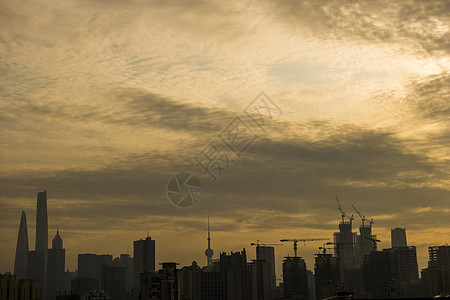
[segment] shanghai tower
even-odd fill
[[[37,201],[36,224],[36,230],[35,251],[42,251],[46,252],[48,248],[48,229],[47,206],[47,194],[45,189],[43,192],[37,192]]]
[[[39,285],[43,288],[43,299],[45,299],[45,284],[47,261],[48,239],[48,230],[47,207],[47,194],[45,189],[43,192],[37,192],[36,228],[35,251],[28,251],[28,279],[33,279],[38,280]]]
[[[17,279],[23,279],[27,278],[28,258],[28,250],[29,252],[28,239],[27,226],[26,215],[24,211],[22,211],[21,219],[19,227],[15,259],[14,269],[14,273]]]

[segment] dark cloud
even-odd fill
[[[446,72],[428,76],[424,80],[412,82],[409,86],[411,93],[402,101],[407,105],[413,108],[415,113],[427,119],[435,121],[450,121],[450,73]]]
[[[50,118],[53,122],[70,120],[71,123],[77,123],[100,122],[105,125],[111,124],[152,129],[156,128],[187,132],[195,135],[201,133],[210,134],[219,133],[237,114],[229,110],[212,108],[188,103],[136,89],[118,89],[107,93],[108,101],[107,107],[101,100],[87,104],[71,103],[52,101],[45,103],[38,103],[26,101],[6,104],[5,111],[2,121],[6,124],[25,118],[44,119]]]
[[[106,222],[113,229],[121,222],[124,228],[135,226],[133,219],[139,220],[150,215],[155,217],[200,216],[212,215],[235,221],[234,227],[259,229],[293,227],[332,229],[335,225],[328,225],[322,221],[338,218],[334,205],[334,194],[342,196],[347,207],[352,203],[360,205],[368,215],[399,214],[410,208],[401,199],[407,199],[412,208],[428,205],[445,208],[449,191],[433,186],[448,177],[445,166],[435,163],[425,156],[410,153],[404,145],[392,133],[365,129],[352,125],[336,125],[333,131],[323,135],[321,140],[313,141],[299,134],[297,138],[279,141],[261,135],[241,157],[235,159],[229,171],[219,178],[216,184],[210,183],[209,177],[202,177],[189,155],[179,156],[175,153],[163,155],[152,153],[128,156],[117,162],[96,170],[73,170],[29,172],[25,171],[14,174],[3,174],[1,180],[2,202],[9,198],[29,198],[32,203],[36,192],[45,188],[49,191],[49,199],[55,199],[59,204],[54,214],[61,217],[77,216],[77,221],[68,222],[76,229],[78,220],[83,223],[83,228],[92,228],[99,222]],[[166,184],[172,175],[181,171],[192,172],[200,176],[205,189],[202,201],[192,210],[180,210],[171,206],[165,195]],[[424,218],[415,220],[417,224],[430,225]],[[321,121],[313,121],[319,132]],[[390,220],[377,223],[388,227]],[[305,214],[304,218],[297,218],[294,214]],[[325,128],[330,124],[323,121]]]
[[[355,39],[359,41],[396,43],[404,44],[421,49],[429,53],[448,53],[450,48],[450,33],[444,29],[449,20],[450,6],[449,1],[427,1],[423,0],[411,1],[342,1],[338,0],[328,1],[314,1],[289,0],[285,1],[270,1],[270,8],[280,20],[297,28],[308,31],[318,37],[333,38],[338,40],[343,39]]]

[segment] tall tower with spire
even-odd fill
[[[208,243],[208,247],[205,251],[205,254],[207,258],[207,265],[208,267],[212,267],[212,259],[214,252],[211,248],[210,243],[211,239],[210,234],[210,227],[209,216],[208,219],[208,237],[207,239]]]
[[[22,211],[21,219],[19,227],[18,237],[17,242],[15,260],[14,269],[14,273],[17,279],[23,279],[27,278],[28,258],[28,253],[29,249],[28,240],[27,226],[26,215],[24,211]]]
[[[46,299],[55,299],[56,295],[64,291],[64,283],[65,261],[65,249],[63,249],[63,241],[59,233],[58,229],[52,243],[52,248],[48,249],[47,260],[46,288]]]

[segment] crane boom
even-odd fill
[[[349,219],[350,223],[351,224],[354,219],[352,214],[350,217],[342,210],[338,197],[335,194],[337,202],[338,206],[338,208],[337,208],[341,213],[342,222],[344,223],[345,217],[347,217]]]
[[[262,245],[262,247],[269,246],[281,246],[284,244],[279,244],[271,243],[273,244],[265,243],[260,243],[260,242],[258,239],[255,244],[253,241],[250,245],[252,246],[256,246],[256,252],[257,258],[258,260],[260,249],[259,249]]]
[[[295,257],[297,257],[297,248],[298,242],[318,241],[329,240],[331,239],[327,238],[320,238],[314,239],[308,238],[310,239],[282,239],[279,241],[284,242],[293,242],[294,254]]]
[[[338,208],[337,208],[341,213],[342,222],[344,222],[345,217],[345,213],[342,209],[338,198],[336,194],[335,196],[337,201]]]
[[[372,237],[363,236],[367,239],[373,242],[373,251],[377,251],[377,242],[381,242],[380,240]]]
[[[365,216],[360,213],[352,203],[352,206],[357,213],[360,217],[362,221],[362,227],[364,227],[364,223],[366,220]]]
[[[362,220],[362,225],[364,228],[364,223],[365,221],[369,222],[369,225],[371,229],[373,222],[374,224],[373,218],[369,220],[369,219],[360,213],[352,203],[352,206],[357,213],[360,217]]]
[[[284,244],[268,243],[260,243],[258,239],[256,243],[253,242],[249,245],[254,246],[258,246],[256,247],[263,246],[280,246]]]

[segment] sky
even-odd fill
[[[77,253],[113,254],[132,253],[132,242],[149,235],[156,240],[157,262],[174,261],[187,266],[194,260],[205,265],[207,217],[211,218],[212,246],[215,253],[246,250],[250,259],[256,257],[251,242],[275,243],[284,238],[331,238],[341,220],[335,199],[337,194],[345,211],[355,215],[354,231],[362,223],[351,205],[374,221],[373,231],[381,241],[377,248],[390,248],[390,228],[406,228],[408,245],[416,245],[420,269],[427,267],[427,246],[450,243],[450,90],[450,1],[297,1],[112,0],[1,0],[0,7],[0,272],[12,271],[21,211],[27,212],[30,249],[34,249],[36,193],[47,189],[50,242],[59,227],[66,251],[66,268],[72,271],[77,269]],[[194,158],[211,143],[221,143],[220,136],[238,116],[245,117],[245,110],[263,92],[279,110],[263,128],[249,126],[247,132],[255,138],[239,156],[223,147],[232,162],[215,182],[196,165]],[[166,188],[172,175],[190,172],[202,182],[202,197],[193,207],[181,209],[169,203]],[[313,269],[314,255],[323,242],[316,241],[299,245],[299,255],[305,258],[309,269]],[[277,265],[287,255],[293,255],[292,244],[276,247]]]

